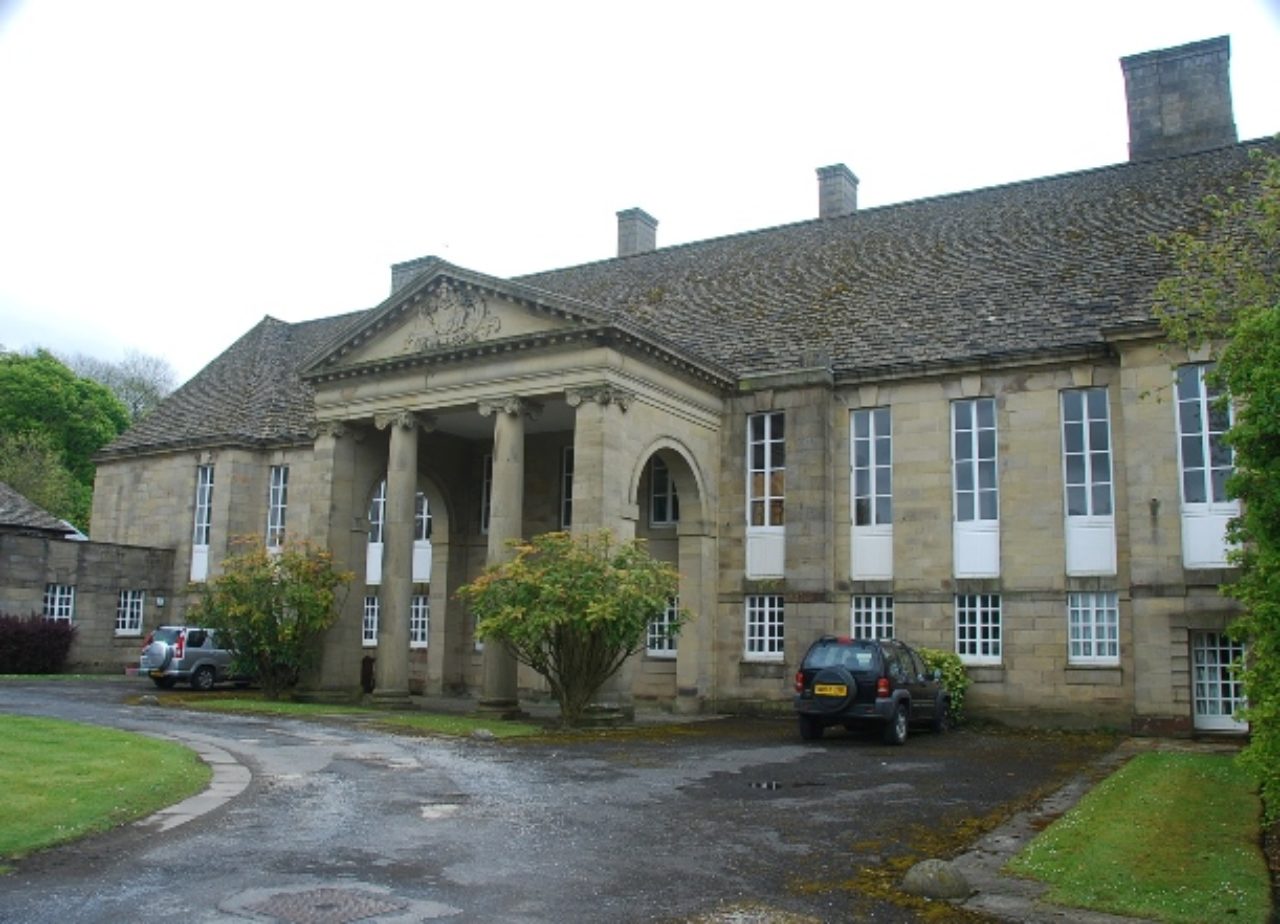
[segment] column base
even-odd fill
[[[477,702],[476,714],[483,717],[513,720],[527,718],[529,714],[521,710],[518,699],[496,698],[492,699],[482,699]]]
[[[372,704],[375,708],[394,710],[408,710],[414,708],[408,688],[401,690],[382,690],[376,689],[369,697]]]

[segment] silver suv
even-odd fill
[[[210,691],[217,682],[226,681],[246,682],[248,678],[232,675],[232,653],[218,646],[215,630],[185,626],[160,626],[147,637],[140,656],[140,670],[151,678],[157,687],[170,689],[178,682],[189,682],[194,690]]]

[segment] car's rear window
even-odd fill
[[[812,647],[806,656],[802,667],[817,669],[832,667],[843,667],[851,671],[873,671],[877,669],[877,647],[874,643],[842,642],[834,640],[828,643],[820,643]]]
[[[153,640],[168,643],[174,642],[178,637],[181,629],[169,628],[157,628],[153,634]]]

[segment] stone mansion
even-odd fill
[[[818,218],[684,245],[656,247],[656,220],[638,208],[619,212],[617,257],[506,280],[427,257],[391,267],[391,295],[373,308],[294,324],[267,317],[99,456],[91,539],[173,550],[167,606],[144,597],[141,630],[184,619],[187,584],[215,577],[234,536],[257,535],[269,548],[297,538],[327,547],[355,579],[312,682],[316,694],[353,695],[372,656],[374,696],[391,702],[412,692],[469,691],[499,709],[544,692],[539,678],[514,664],[501,646],[480,644],[455,590],[508,553],[506,541],[562,528],[640,537],[680,571],[679,603],[692,617],[674,641],[658,631],[603,695],[623,706],[642,698],[684,711],[786,707],[799,658],[818,634],[882,634],[958,653],[970,671],[970,708],[997,718],[1168,732],[1238,729],[1239,688],[1228,668],[1242,650],[1224,635],[1234,606],[1218,590],[1231,577],[1223,528],[1237,509],[1222,490],[1233,463],[1203,356],[1167,349],[1151,314],[1154,284],[1171,269],[1153,239],[1203,222],[1205,197],[1239,185],[1251,152],[1274,142],[1238,142],[1231,108],[1226,37],[1123,59],[1130,123],[1130,160],[1118,165],[859,211],[856,176],[842,164],[818,169]],[[136,658],[137,637],[121,640],[120,663]]]

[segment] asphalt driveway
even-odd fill
[[[1113,744],[1097,737],[962,730],[940,735],[920,731],[902,749],[883,745],[876,735],[829,734],[821,743],[801,743],[792,720],[725,719],[578,738],[490,741],[387,736],[355,725],[215,715],[129,704],[126,700],[150,689],[114,680],[61,683],[0,682],[0,711],[51,716],[167,735],[228,755],[251,779],[218,807],[165,831],[154,823],[135,825],[28,858],[0,882],[0,921],[324,922],[479,921],[528,922],[667,921],[897,921],[975,919],[906,902],[895,890],[902,872],[916,859],[954,854],[1004,818],[1054,790]]]

